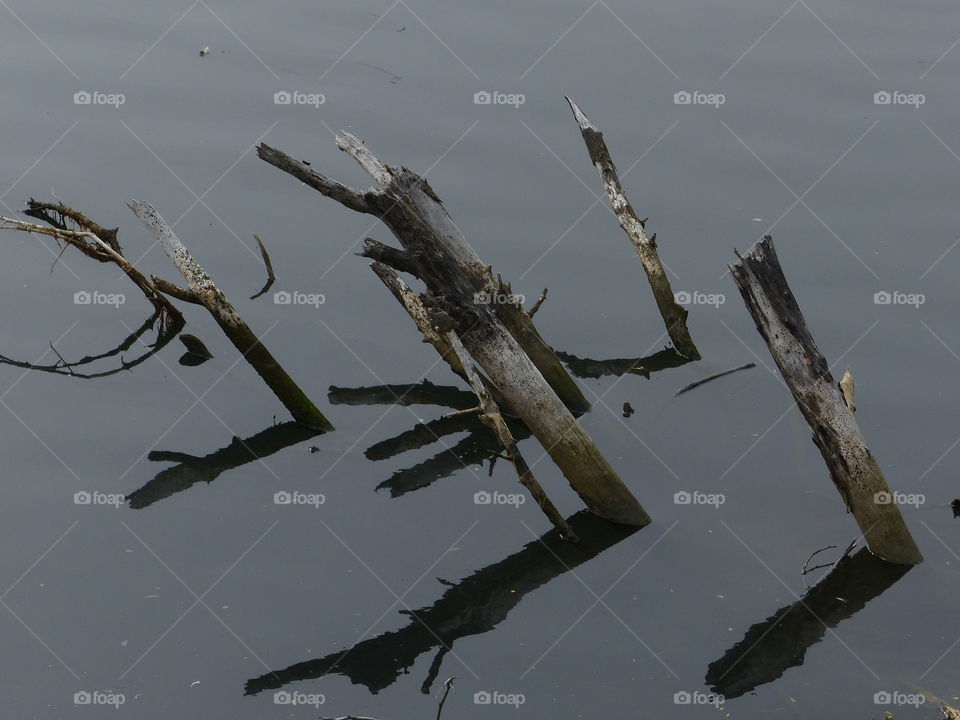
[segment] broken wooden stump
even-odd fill
[[[371,266],[372,270],[390,291],[414,321],[420,331],[424,341],[432,345],[455,374],[469,383],[470,379],[458,355],[447,337],[433,326],[426,308],[418,296],[403,280],[395,268],[376,260]],[[497,404],[510,414],[514,414],[500,391],[486,377],[481,377],[482,382]],[[379,257],[385,250],[396,250],[367,239],[365,248],[369,249],[375,245],[383,249],[376,252]],[[402,260],[394,257],[394,261],[402,265]]]
[[[466,373],[468,381],[478,399],[479,420],[492,430],[501,444],[507,457],[517,473],[519,481],[530,493],[542,511],[564,538],[573,541],[578,541],[577,537],[539,483],[517,447],[517,443],[500,412],[499,408],[484,385],[470,358],[457,335],[451,331],[446,337]]]
[[[378,187],[359,192],[324,176],[279,150],[262,145],[257,148],[260,157],[351,209],[376,215],[391,229],[403,250],[368,243],[362,254],[422,279],[429,291],[420,298],[431,313],[431,321],[440,332],[455,331],[463,345],[513,409],[534,434],[591,511],[611,521],[644,527],[651,519],[575,419],[554,388],[559,385],[569,401],[576,386],[551,349],[541,341],[525,309],[518,303],[485,302],[483,298],[511,293],[509,285],[493,277],[490,269],[482,264],[456,228],[435,192],[424,179],[407,169],[384,165],[355,137],[341,132],[337,137],[338,146],[352,156],[377,181]],[[534,360],[563,372],[550,382]],[[537,353],[537,339],[547,355]]]
[[[836,486],[848,510],[852,512],[871,551],[885,560],[910,565],[921,563],[922,556],[901,515],[879,466],[863,438],[840,385],[832,376],[827,362],[815,342],[781,268],[771,237],[767,235],[736,263],[730,265],[730,271],[759,332],[764,339],[784,379],[813,433],[814,442],[820,450]]]
[[[229,339],[288,410],[296,421],[308,428],[319,431],[330,431],[334,427],[273,357],[215,284],[153,207],[147,202],[134,200],[128,206],[160,244],[166,254],[187,281],[189,288],[177,288],[176,297],[203,305],[210,313]],[[170,283],[163,285],[169,291]]]
[[[590,159],[596,168],[613,210],[622,228],[630,239],[640,258],[668,333],[677,351],[691,360],[700,360],[701,356],[694,343],[686,325],[688,311],[677,302],[666,272],[657,252],[656,235],[648,236],[645,229],[646,221],[638,216],[625,194],[617,171],[601,133],[589,120],[571,98],[567,97],[587,148]]]
[[[441,200],[425,180],[408,169],[387,167],[368,151],[360,140],[352,135],[340,132],[336,140],[338,147],[352,156],[381,185],[393,183],[401,192],[391,196],[378,189],[355,190],[314,171],[309,165],[265,144],[258,145],[257,151],[260,158],[354,211],[378,216],[395,234],[410,224],[411,213],[417,213],[435,235],[436,241],[466,276],[476,293],[495,299],[513,297],[512,286],[493,275],[491,267],[483,263],[449,215]],[[576,413],[587,412],[589,404],[576,382],[566,370],[552,349],[539,334],[529,313],[517,302],[492,302],[492,308],[566,406]],[[368,245],[366,251],[371,259],[386,260],[376,256]]]

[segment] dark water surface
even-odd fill
[[[432,717],[443,680],[457,676],[444,717],[707,717],[718,711],[701,693],[724,692],[723,715],[734,718],[935,717],[935,707],[903,705],[921,691],[949,700],[957,695],[960,526],[948,506],[958,494],[958,308],[959,68],[957,3],[540,2],[132,3],[8,1],[0,6],[1,199],[10,215],[29,197],[58,196],[110,228],[143,271],[179,278],[123,204],[133,197],[152,202],[338,429],[319,438],[283,425],[290,418],[201,308],[187,306],[188,331],[202,339],[215,358],[197,367],[180,366],[178,341],[132,371],[90,381],[0,366],[4,503],[0,504],[0,618],[4,624],[0,700],[6,717],[102,717],[110,708],[75,705],[75,693],[113,692],[125,699],[115,717],[308,718],[366,714],[383,719]],[[666,343],[639,261],[610,214],[563,95],[570,94],[604,132],[633,202],[656,233],[676,291],[724,295],[723,304],[691,306],[690,327],[705,360],[660,372],[583,378],[593,410],[581,421],[655,520],[632,534],[578,515],[586,542],[574,548],[557,540],[536,508],[474,504],[476,491],[516,492],[515,475],[502,461],[488,479],[483,442],[463,424],[438,441],[401,454],[377,444],[450,411],[441,405],[333,404],[327,391],[421,381],[457,385],[355,251],[364,236],[390,242],[386,229],[329,201],[257,159],[252,147],[265,141],[352,185],[368,180],[334,144],[332,131],[348,128],[387,161],[425,172],[475,249],[532,301],[544,286],[551,292],[536,321],[548,342],[577,359],[642,358]],[[859,424],[895,490],[925,497],[903,511],[927,561],[902,577],[857,555],[800,607],[788,608],[822,577],[800,573],[814,549],[847,545],[857,532],[724,267],[767,230],[773,234],[788,277],[825,357],[856,374]],[[144,320],[149,307],[116,269],[67,252],[50,275],[57,248],[32,236],[6,232],[2,237],[0,354],[28,361],[76,358],[112,347]],[[264,282],[253,231],[271,248],[280,290],[324,294],[320,307],[247,300]],[[536,442],[520,446],[566,516],[582,506]],[[750,360],[758,365],[674,399],[677,387]],[[324,494],[319,508],[274,504],[282,490]],[[121,307],[74,304],[79,291],[127,294]],[[83,491],[133,496],[120,507],[74,504]],[[682,91],[724,94],[722,107],[674,104]],[[724,494],[721,507],[676,504],[680,491]],[[73,103],[81,91],[124,94],[121,107]],[[524,94],[522,106],[474,104],[480,91]],[[321,106],[274,104],[280,91],[324,94]],[[873,102],[880,91],[924,94],[921,107]],[[875,303],[876,292],[923,294],[922,306]],[[455,445],[469,467],[450,457],[417,467]],[[523,705],[483,704],[484,691]],[[266,456],[253,461],[235,435]]]

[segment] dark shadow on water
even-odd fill
[[[638,358],[599,360],[582,358],[559,351],[555,353],[567,366],[574,375],[580,378],[594,379],[609,375],[620,376],[628,373],[640,375],[650,380],[651,373],[667,369],[680,367],[692,361],[669,347],[649,356]]]
[[[728,698],[736,698],[780,677],[790,668],[801,666],[808,648],[823,639],[828,628],[833,628],[865,607],[869,602],[883,593],[903,576],[912,566],[891,564],[878,558],[864,548],[856,554],[842,559],[829,575],[808,591],[801,600],[780,610],[766,620],[751,627],[740,642],[708,667],[706,681],[713,691]]]
[[[635,532],[637,528],[613,524],[582,510],[568,520],[580,539],[579,543],[564,541],[556,530],[552,530],[514,554],[473,574],[448,588],[431,607],[413,611],[400,611],[411,619],[404,628],[367,639],[322,658],[304,661],[250,680],[246,683],[245,694],[253,695],[294,682],[319,678],[329,674],[338,674],[367,687],[374,695],[392,684],[413,665],[420,654],[437,650],[421,689],[428,694],[437,677],[444,657],[458,639],[492,631],[526,595],[566,572],[590,560]]]
[[[175,462],[179,464],[162,471],[141,488],[126,496],[131,509],[141,509],[191,487],[200,482],[210,483],[217,479],[220,474],[265,457],[320,434],[295,422],[291,421],[270,427],[245,439],[234,437],[227,446],[202,457],[167,451],[151,451],[148,456],[148,460],[160,462]]]
[[[30,370],[70,376],[81,379],[90,379],[106,377],[130,370],[144,362],[165,347],[182,330],[183,324],[173,321],[166,323],[155,312],[138,328],[125,337],[117,346],[96,354],[84,356],[72,361],[65,360],[51,343],[51,348],[58,359],[53,363],[43,364],[20,361],[0,354],[0,363]],[[119,366],[96,372],[89,372],[87,368],[100,361],[119,356]],[[131,359],[127,359],[122,355],[138,342],[146,349]],[[141,339],[157,326],[156,340],[147,346]]]
[[[377,486],[377,490],[388,489],[392,497],[398,497],[410,492],[424,488],[463,469],[492,460],[502,453],[502,447],[494,434],[472,414],[453,414],[419,424],[393,437],[377,442],[365,451],[365,456],[372,461],[387,460],[405,452],[421,449],[437,443],[445,448],[428,459],[395,472]],[[370,405],[407,405],[418,404],[450,408],[455,411],[469,410],[477,405],[477,399],[471,392],[451,386],[440,386],[425,381],[418,383],[403,385],[386,385],[351,389],[331,387],[328,396],[331,404]],[[517,441],[530,437],[530,432],[521,421],[511,418],[504,418]],[[459,433],[469,433],[451,446],[442,438]]]

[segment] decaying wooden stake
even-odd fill
[[[381,185],[393,181],[403,185],[405,197],[396,204],[384,204],[382,192],[374,189],[359,191],[317,173],[309,165],[265,144],[258,145],[257,151],[260,158],[351,209],[378,216],[396,233],[396,226],[405,224],[411,212],[421,213],[424,221],[432,230],[450,257],[468,277],[476,293],[482,293],[496,301],[489,304],[566,406],[574,412],[581,413],[589,410],[589,404],[578,385],[537,330],[530,316],[519,302],[499,302],[514,296],[510,284],[495,276],[489,266],[483,263],[449,215],[442,202],[425,179],[404,168],[389,168],[378,160],[354,135],[340,132],[336,139],[338,147],[352,156]]]
[[[479,412],[478,419],[490,428],[496,435],[504,449],[507,457],[516,470],[519,481],[529,492],[543,512],[566,540],[577,541],[577,536],[557,509],[539,483],[517,447],[517,443],[502,416],[499,408],[485,387],[470,358],[457,335],[453,331],[446,333],[446,338],[465,371],[470,385],[479,400]]]
[[[351,155],[377,181],[378,187],[359,192],[317,173],[312,168],[282,152],[262,145],[258,149],[259,156],[349,208],[379,216],[403,246],[403,250],[368,243],[362,254],[422,279],[429,291],[422,299],[430,311],[435,327],[437,311],[449,317],[449,327],[440,327],[441,331],[455,330],[465,348],[554,460],[572,486],[592,512],[611,521],[638,526],[649,524],[650,518],[548,382],[521,343],[532,336],[514,330],[505,317],[519,318],[535,334],[529,315],[519,303],[484,302],[477,297],[487,293],[510,293],[509,285],[493,279],[489,268],[483,267],[479,278],[476,258],[426,181],[411,171],[382,164],[357,138],[340,132],[337,145]],[[516,312],[502,314],[508,306]],[[570,378],[557,359],[556,365]],[[557,356],[547,347],[550,356]]]
[[[640,219],[626,196],[616,169],[601,133],[589,120],[572,99],[566,97],[574,114],[592,162],[597,170],[614,212],[621,226],[630,239],[640,258],[668,333],[677,351],[691,360],[697,360],[701,358],[686,326],[687,310],[677,303],[666,272],[657,252],[656,235],[648,236],[645,229],[645,220]]]
[[[154,208],[147,202],[134,200],[128,206],[160,244],[167,255],[188,283],[188,290],[179,289],[175,296],[184,299],[190,295],[207,309],[228,338],[256,371],[297,421],[306,427],[320,431],[330,431],[334,427],[290,377],[239,315],[224,295]],[[163,288],[171,288],[168,282]]]
[[[839,384],[830,373],[828,364],[815,342],[781,268],[771,237],[767,235],[736,263],[729,265],[734,280],[755,323],[794,398],[813,432],[813,439],[827,464],[831,477],[847,507],[853,513],[871,551],[885,560],[903,564],[916,564],[922,562],[922,556],[902,517],[879,466],[864,440]]]
[[[464,368],[458,355],[445,334],[438,331],[430,321],[428,311],[414,291],[405,283],[396,270],[382,262],[376,261],[371,264],[372,270],[390,291],[414,321],[423,336],[423,340],[434,347],[453,372],[466,381],[471,382],[468,374]],[[512,414],[509,405],[498,389],[484,377],[480,377],[482,382],[497,404]]]

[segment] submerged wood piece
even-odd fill
[[[289,411],[295,420],[308,428],[319,431],[332,431],[333,426],[286,372],[239,315],[211,278],[198,263],[154,208],[147,202],[134,200],[128,206],[161,245],[164,251],[186,280],[190,290],[210,313],[229,339]]]
[[[383,165],[354,137],[340,132],[337,144],[356,158],[380,184],[379,189],[347,195],[345,205],[375,208],[375,213],[389,227],[407,253],[403,262],[414,261],[413,272],[427,285],[428,293],[422,298],[434,325],[443,331],[454,330],[469,353],[540,442],[591,511],[613,522],[642,526],[651,522],[648,515],[576,420],[533,360],[537,355],[529,341],[537,333],[520,303],[483,301],[499,292],[510,293],[509,285],[493,278],[491,271],[478,261],[426,180],[406,169]],[[298,163],[276,150],[260,147],[260,156],[271,161],[283,156],[281,169]],[[550,347],[541,345],[577,394],[581,393]],[[316,182],[317,188],[344,188],[342,184],[326,179]],[[519,322],[511,327],[509,317]]]
[[[815,342],[781,268],[771,237],[767,235],[736,263],[729,265],[732,275],[760,334],[764,339],[784,379],[813,433],[814,442],[820,450],[831,476],[847,507],[853,513],[871,551],[882,558],[892,562],[911,565],[922,562],[922,556],[901,515],[878,463],[865,443],[853,414],[848,407],[839,384],[830,373],[828,364]]]
[[[639,218],[625,194],[617,171],[601,133],[589,120],[571,98],[567,97],[587,148],[589,156],[599,175],[613,210],[622,228],[630,239],[640,258],[668,333],[677,351],[694,361],[701,358],[686,325],[688,311],[677,303],[665,269],[659,257],[654,236],[648,236],[645,229],[645,221]]]
[[[564,538],[573,541],[579,540],[539,483],[517,447],[517,443],[504,420],[496,403],[487,391],[463,345],[455,333],[451,331],[447,335],[447,339],[465,371],[469,382],[480,403],[479,420],[489,427],[496,435],[504,450],[507,458],[515,468],[519,481],[529,492],[543,512]]]
[[[486,293],[494,299],[513,295],[510,286],[494,277],[490,267],[481,260],[450,217],[442,202],[424,178],[407,169],[388,166],[377,159],[357,137],[342,132],[337,134],[337,146],[352,156],[377,183],[380,188],[361,191],[350,188],[317,172],[305,163],[265,144],[258,145],[257,151],[260,158],[351,209],[379,217],[394,233],[403,245],[406,233],[398,232],[398,227],[419,223],[426,226],[452,262],[456,263],[469,280],[475,293]],[[537,330],[530,316],[519,303],[494,302],[491,307],[563,402],[574,412],[581,413],[589,409],[589,404],[578,385]]]

